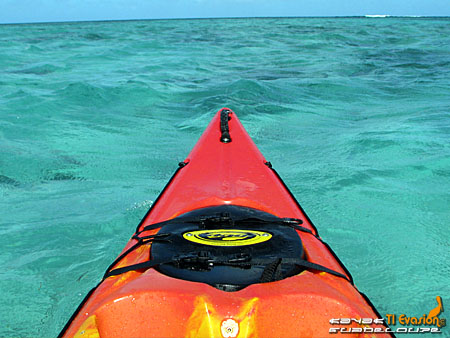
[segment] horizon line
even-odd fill
[[[4,23],[0,22],[0,25],[19,25],[42,24],[52,24],[75,23],[117,22],[144,21],[155,21],[178,20],[198,20],[231,19],[284,19],[307,18],[355,18],[376,19],[399,18],[411,18],[415,19],[428,18],[450,18],[450,16],[430,15],[425,16],[417,15],[405,15],[373,14],[366,14],[362,15],[346,15],[324,16],[257,16],[253,17],[249,16],[237,17],[196,17],[188,18],[190,17],[160,18],[149,18],[117,19],[80,20],[54,21],[42,21],[20,22],[8,22]]]

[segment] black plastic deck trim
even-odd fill
[[[220,142],[225,143],[230,143],[232,140],[230,134],[229,127],[229,123],[228,123],[231,118],[232,111],[226,108],[223,108],[220,112],[220,129],[221,133]]]
[[[86,303],[95,290],[100,286],[103,281],[103,278],[95,287],[91,289],[77,308],[65,325],[57,337],[58,338],[62,338],[65,333],[72,323],[73,321]],[[178,167],[163,189],[153,203],[147,212],[138,225],[135,233],[137,233],[139,229],[144,222],[147,217],[153,209],[155,205],[163,194],[167,189],[171,182],[172,182],[179,171],[186,166],[190,162],[179,162]]]
[[[383,318],[368,297],[363,293],[358,290],[354,283],[352,275],[329,245],[320,238],[318,231],[316,227],[313,223],[291,191],[287,186],[280,176],[277,171],[273,168],[271,163],[267,161],[263,163],[267,166],[267,167],[271,169],[276,176],[289,194],[308,221],[315,231],[317,236],[321,243],[323,243],[329,251],[334,257],[348,276],[352,285],[356,290],[363,298],[372,309],[379,318]],[[393,337],[395,338],[395,335],[391,332],[387,332]],[[384,327],[389,328],[386,322]]]
[[[93,288],[89,291],[77,308],[58,335],[57,338],[62,338],[76,317],[83,307],[87,302],[90,297],[94,292],[101,284],[104,281],[102,280]]]

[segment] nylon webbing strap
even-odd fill
[[[287,263],[288,265],[292,259],[292,264],[294,264],[305,267],[305,268],[325,272],[333,275],[339,277],[343,278],[349,281],[348,277],[343,274],[333,270],[321,265],[304,260],[298,259],[294,259],[286,258],[288,259],[283,259],[282,263]]]
[[[135,270],[148,269],[160,264],[176,263],[180,260],[174,259],[168,261],[152,260],[124,267],[112,270],[112,267],[119,263],[125,256],[138,247],[154,240],[170,240],[157,237],[166,237],[171,234],[159,234],[142,237],[138,235],[149,230],[153,230],[177,221],[171,218],[171,220],[156,223],[145,226],[142,230],[136,233],[132,238],[139,241],[131,247],[113,262],[109,267],[103,277],[103,279]],[[278,220],[249,219],[237,220],[236,223],[268,223],[285,225],[291,227],[296,230],[304,232],[312,235],[323,243],[320,237],[314,234],[311,230],[299,225],[303,222],[299,219],[285,218]],[[294,264],[309,269],[325,272],[345,279],[351,282],[345,275],[321,265],[301,259],[291,258],[278,258],[276,266],[283,264]],[[269,261],[266,259],[252,259],[250,262],[234,263],[226,261],[216,261],[212,260],[212,263],[218,265],[225,265],[239,267],[246,267],[260,265],[266,265],[261,281],[268,281],[268,275],[274,275],[275,271],[271,272],[270,265],[274,263],[274,260]],[[201,221],[200,219],[196,220],[178,221],[182,223],[189,223]]]
[[[297,258],[282,258],[281,263],[282,264],[292,264],[304,267],[307,269],[311,269],[331,274],[335,276],[343,278],[349,281],[349,279],[345,275],[333,270],[321,265]],[[268,264],[268,263],[267,259],[252,259],[249,263],[245,263],[245,264],[254,265],[264,265]],[[274,260],[270,261],[274,263]]]
[[[161,227],[167,224],[175,222],[173,219],[169,219],[171,220],[168,220],[156,223],[151,224],[146,226],[140,231],[135,234],[139,234],[143,232],[156,229]]]
[[[144,269],[148,269],[160,264],[169,263],[172,261],[170,260],[161,260],[156,259],[152,260],[139,263],[128,266],[123,267],[112,270],[105,274],[104,279],[131,271],[134,271]]]
[[[318,237],[309,229],[299,225],[303,223],[301,219],[286,218],[278,220],[267,220],[254,218],[249,220],[245,219],[241,220],[236,220],[235,222],[236,224],[255,223],[259,223],[281,225],[285,225],[293,228],[297,230],[311,234],[316,237]],[[176,219],[172,219],[156,223],[150,224],[146,226],[140,231],[136,233],[138,235],[143,232],[156,229],[168,224],[176,222],[183,223],[199,223],[204,222],[209,219],[203,219],[199,218],[194,220],[181,220],[177,221]]]
[[[104,279],[131,271],[134,271],[144,269],[148,269],[160,264],[177,263],[181,259],[161,260],[156,259],[119,268],[110,271],[104,275]],[[333,275],[350,281],[345,275],[321,265],[301,259],[291,258],[279,258],[275,261],[279,262],[275,265],[284,264],[292,264],[319,271],[328,273]],[[246,267],[253,266],[270,265],[274,263],[274,260],[264,259],[252,259],[251,261],[239,263],[230,263],[226,261],[217,261],[211,260],[211,263],[218,265],[228,265],[238,267]],[[267,276],[261,276],[263,281],[267,280]]]
[[[106,270],[105,275],[104,273],[103,279],[107,278],[107,276],[111,269],[120,262],[123,258],[136,249],[140,246],[150,243],[154,241],[171,241],[165,238],[166,237],[170,235],[168,234],[158,234],[141,237],[140,237],[136,234],[131,237],[136,240],[137,240],[137,243],[136,243],[124,252],[112,262]]]

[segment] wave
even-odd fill
[[[375,15],[365,15],[366,18],[383,18],[390,17],[390,15],[383,14],[379,15],[381,14],[377,14]]]

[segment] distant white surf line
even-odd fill
[[[364,15],[364,17],[369,18],[385,18],[389,17],[400,18],[418,18],[425,17],[427,16],[417,15],[393,15],[381,14],[383,15],[378,14],[376,15]]]
[[[385,18],[390,16],[388,15],[381,15],[377,14],[379,15],[365,15],[365,17],[370,18]]]

